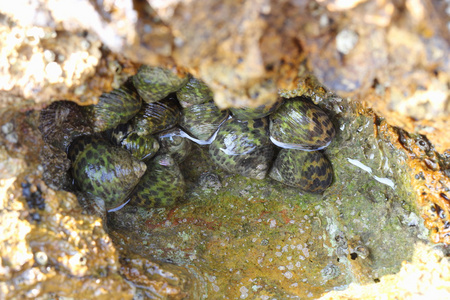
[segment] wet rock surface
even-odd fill
[[[414,252],[411,262],[404,262],[400,271],[396,276],[391,275],[381,278],[380,282],[371,284],[364,286],[351,285],[349,289],[339,292],[330,292],[320,298],[322,300],[333,299],[374,299],[381,297],[389,297],[394,294],[400,299],[407,299],[412,298],[419,293],[427,295],[432,294],[437,298],[444,299],[448,297],[449,283],[449,269],[448,254],[445,249],[433,248],[423,244],[418,244],[417,248]],[[425,285],[419,284],[416,278],[421,278],[420,281]]]
[[[217,299],[222,298],[316,298],[328,291],[345,289],[352,283],[349,290],[330,294],[333,299],[357,298],[356,293],[378,295],[380,286],[387,295],[398,295],[399,289],[391,290],[405,278],[419,287],[404,293],[427,292],[419,286],[439,286],[445,298],[449,290],[447,254],[423,249],[422,242],[448,243],[449,205],[450,136],[447,129],[449,120],[448,3],[444,1],[345,1],[247,1],[243,7],[239,1],[188,1],[125,1],[121,2],[65,1],[63,6],[57,1],[41,0],[0,4],[0,55],[0,186],[2,238],[0,244],[0,298],[77,297],[88,299],[117,298]],[[119,86],[137,70],[138,63],[185,69],[207,83],[213,89],[215,102],[221,107],[263,104],[277,100],[277,92],[284,96],[308,95],[333,117],[337,138],[325,152],[334,167],[334,184],[322,195],[304,194],[268,179],[258,181],[228,174],[213,166],[204,149],[197,147],[183,165],[188,187],[188,196],[174,207],[147,211],[129,207],[107,216],[103,208],[59,190],[71,182],[67,176],[68,162],[63,152],[43,143],[38,130],[36,111],[54,100],[68,99],[84,105],[97,102],[99,95]],[[328,90],[352,97],[352,101],[329,95]],[[423,283],[413,274],[421,274],[431,280]],[[366,289],[355,288],[355,284],[368,284]],[[307,70],[319,77],[308,76]]]
[[[334,168],[334,183],[323,195],[303,194],[297,189],[284,186],[270,179],[258,180],[228,174],[212,164],[206,150],[198,146],[181,167],[188,181],[188,194],[183,202],[169,209],[144,210],[137,208],[127,207],[108,216],[108,227],[115,243],[128,246],[134,253],[183,266],[194,276],[203,278],[199,296],[210,299],[229,298],[316,298],[328,290],[343,289],[352,282],[363,284],[377,282],[382,276],[400,271],[401,261],[411,258],[415,243],[427,240],[428,230],[419,222],[405,154],[399,149],[395,149],[390,141],[375,134],[380,122],[371,112],[335,96],[323,102],[323,107],[330,114],[338,132],[336,138],[325,151]]]
[[[93,215],[86,214],[79,205],[76,196],[66,192],[53,190],[44,183],[43,168],[40,164],[40,152],[36,149],[42,149],[43,143],[37,128],[38,113],[31,111],[27,113],[2,113],[2,124],[14,123],[14,130],[7,134],[15,133],[16,139],[9,138],[3,133],[0,139],[2,151],[7,153],[2,166],[1,193],[0,197],[2,200],[0,213],[2,235],[0,244],[1,268],[0,299],[21,298],[34,298],[51,295],[73,297],[106,299],[112,290],[119,298],[132,299],[133,289],[119,274],[118,253],[105,231],[101,219]]]

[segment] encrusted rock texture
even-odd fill
[[[391,124],[412,132],[426,134],[440,153],[450,148],[450,134],[448,130],[450,105],[448,88],[450,69],[449,53],[448,4],[444,1],[409,0],[402,2],[385,0],[371,1],[296,1],[292,0],[276,1],[260,0],[244,1],[174,1],[105,1],[101,4],[91,1],[75,1],[37,0],[1,4],[2,19],[1,90],[9,92],[2,95],[2,106],[20,101],[12,96],[18,96],[31,101],[24,106],[64,98],[87,104],[93,102],[100,93],[111,88],[114,73],[105,69],[123,67],[132,72],[133,67],[110,58],[101,43],[114,53],[122,55],[133,61],[153,65],[180,65],[204,81],[214,90],[216,103],[221,107],[251,105],[275,101],[278,88],[295,88],[299,66],[307,59],[307,65],[324,85],[342,95],[350,96],[357,101],[365,101]]]
[[[47,187],[42,178],[43,167],[38,164],[40,151],[32,150],[43,148],[43,142],[37,127],[37,111],[26,116],[24,113],[15,112],[8,114],[2,114],[2,135],[0,143],[1,162],[0,189],[1,208],[0,213],[2,235],[0,245],[1,260],[0,271],[0,299],[27,298],[31,299],[50,294],[71,297],[107,299],[112,291],[120,298],[133,299],[133,289],[119,274],[118,252],[113,246],[111,239],[105,232],[101,218],[86,214],[78,204],[77,198],[72,194],[62,191],[55,191]],[[9,135],[4,133],[6,126],[10,131]]]
[[[421,225],[424,220],[432,242],[450,244],[450,70],[449,1],[413,0],[337,1],[336,0],[165,1],[20,0],[0,3],[0,215],[3,239],[0,244],[0,298],[30,298],[55,296],[94,299],[129,299],[139,296],[148,298],[197,299],[201,292],[213,299],[220,297],[318,297],[324,291],[354,282],[360,285],[378,279],[378,276],[399,271],[400,265],[388,265],[412,257],[412,244],[428,234]],[[71,100],[83,106],[96,103],[99,95],[119,86],[143,64],[176,67],[205,81],[214,92],[214,99],[220,107],[255,106],[275,101],[278,96],[308,95],[338,117],[341,109],[354,108],[347,120],[335,124],[373,135],[356,158],[403,188],[394,192],[385,186],[386,191],[366,196],[362,190],[356,191],[358,213],[363,215],[361,224],[345,231],[340,218],[353,219],[351,198],[336,196],[337,207],[316,205],[321,198],[304,205],[283,200],[280,204],[265,204],[264,197],[250,197],[248,191],[265,189],[241,179],[224,181],[224,184],[249,186],[221,205],[209,204],[225,217],[228,209],[239,206],[244,213],[234,215],[235,218],[250,220],[242,225],[224,226],[208,213],[208,207],[192,205],[194,213],[203,211],[203,219],[184,208],[148,214],[157,217],[145,223],[147,233],[163,236],[129,253],[125,247],[129,237],[120,235],[123,223],[139,225],[142,215],[116,222],[116,230],[107,235],[105,219],[84,212],[70,192],[55,191],[44,183],[43,166],[54,162],[40,162],[46,149],[37,129],[38,110],[56,100]],[[363,230],[368,219],[362,208],[397,198],[408,203],[387,205],[383,229],[394,229],[405,248],[397,248],[395,260],[386,259],[396,241],[379,241]],[[439,271],[437,279],[443,292],[448,291],[448,261],[427,248],[413,257],[413,264],[405,264],[396,278],[410,278],[411,271],[426,275]],[[399,290],[388,290],[402,279],[393,279],[394,277],[381,277],[381,284],[390,296]],[[261,222],[272,230],[272,240],[247,233],[259,231]],[[370,256],[354,260],[351,255],[361,245],[370,248]],[[352,105],[326,100],[330,90],[341,97],[350,97]],[[347,162],[336,146],[327,150],[331,160]],[[336,166],[336,174],[359,170],[355,165]],[[232,263],[245,265],[243,271],[226,275]],[[342,295],[330,295],[330,299],[354,299],[353,289]],[[379,292],[373,284],[364,291],[365,299]],[[342,128],[338,139],[348,142],[353,136]],[[379,166],[372,160],[377,150],[392,160],[380,158]],[[217,268],[216,275],[211,262],[217,260],[231,263]],[[326,238],[327,249],[309,242]],[[306,220],[301,224],[290,221],[300,216]],[[254,262],[243,259],[252,255],[260,255]],[[167,263],[184,257],[178,261],[183,268]],[[367,175],[370,191],[374,174]],[[404,206],[415,206],[410,215]],[[296,254],[298,265],[289,261]],[[164,260],[164,264],[142,253]],[[420,256],[429,255],[431,260],[421,260]],[[211,240],[201,242],[206,233]],[[238,258],[230,259],[226,255],[232,253]]]
[[[450,287],[450,269],[448,263],[448,255],[439,249],[435,249],[423,244],[419,244],[413,255],[411,262],[404,262],[399,273],[395,276],[391,275],[382,277],[379,283],[373,283],[362,287],[355,284],[350,286],[347,290],[338,292],[334,291],[326,294],[319,300],[369,299],[367,300],[378,299],[388,299],[395,295],[397,299],[414,299],[418,294],[425,295],[432,295],[436,299],[444,299],[448,298],[448,291]],[[419,280],[422,283],[418,284]]]

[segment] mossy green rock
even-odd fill
[[[168,69],[143,65],[139,69],[137,74],[132,77],[133,83],[139,94],[145,102],[150,103],[160,101],[171,93],[175,92],[185,85],[189,79],[189,75],[182,78],[172,71]]]
[[[182,107],[186,108],[190,106],[210,102],[213,98],[213,93],[206,84],[202,81],[193,77],[191,77],[187,83],[181,89],[176,92],[177,97]]]
[[[103,200],[107,209],[112,209],[120,205],[126,198],[137,184],[147,168],[145,164],[134,157],[127,150],[113,146],[105,140],[91,136],[87,136],[75,140],[69,150],[69,158],[72,162],[72,168],[74,180],[81,191],[95,198],[99,198]]]
[[[333,177],[333,170],[330,162],[321,152],[315,151],[309,152],[291,149],[282,149],[275,160],[269,174],[271,178],[288,185],[300,188],[304,191],[314,193],[320,193],[322,192],[331,185]]]
[[[164,207],[172,205],[180,198],[183,196],[186,190],[186,185],[180,169],[178,165],[170,155],[164,154],[155,156],[147,165],[147,170],[132,194],[129,205],[142,207],[147,209],[157,207]]]
[[[240,174],[247,177],[259,179],[265,178],[271,164],[274,151],[272,143],[270,142],[268,130],[268,122],[267,118],[252,120],[238,120],[233,118],[224,122],[220,128],[215,140],[211,144],[209,148],[209,152],[213,161],[218,165],[229,172]]]

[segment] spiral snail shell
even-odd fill
[[[88,121],[84,117],[83,112],[81,107],[74,103],[69,101],[56,101],[41,111],[39,119],[39,129],[41,132],[44,141],[54,147],[58,148],[59,150],[66,151],[72,141],[79,136],[91,134],[93,131]]]
[[[159,154],[169,154],[178,164],[185,160],[190,153],[192,148],[192,142],[181,134],[181,128],[176,127],[160,133],[156,136],[160,146]]]
[[[72,172],[74,180],[77,186],[84,192],[95,198],[97,197],[103,200],[107,209],[112,209],[122,204],[144,174],[147,168],[145,164],[134,157],[127,150],[113,146],[107,141],[98,137],[92,136],[86,136],[76,139],[69,148],[68,158],[72,161]]]
[[[141,179],[139,183],[136,187],[131,197],[129,205],[143,207],[143,208],[164,207],[174,204],[176,200],[180,198],[184,195],[186,188],[185,182],[180,169],[174,159],[169,154],[164,154],[154,157],[148,164],[147,171]]]
[[[150,135],[140,136],[137,133],[133,132],[126,137],[121,141],[119,145],[130,152],[133,156],[142,161],[146,161],[155,156],[158,151],[160,147],[159,143],[154,137]]]
[[[209,152],[213,161],[219,166],[232,173],[237,173],[250,178],[263,179],[268,171],[274,152],[273,146],[269,139],[267,118],[252,120],[239,120],[231,118],[222,124],[216,137],[209,147]]]
[[[330,163],[322,153],[317,151],[308,152],[292,149],[282,149],[275,160],[269,174],[270,177],[287,185],[297,187],[307,192],[314,193],[322,193],[332,182],[333,174],[333,170]]]
[[[304,150],[309,151],[321,150],[328,146],[335,135],[335,131],[331,121],[325,112],[315,105],[300,98],[293,98],[284,102],[279,109],[270,116],[270,139],[276,145],[283,148]]]
[[[145,103],[133,119],[129,120],[134,132],[135,131],[138,135],[145,135],[152,134],[172,128],[178,123],[180,116],[180,110],[175,95],[170,95],[161,101],[149,103]]]
[[[193,105],[201,104],[209,102],[213,100],[213,93],[206,84],[202,81],[191,76],[189,80],[181,89],[179,89],[176,93],[178,100],[183,108],[186,108]]]
[[[179,124],[186,131],[196,138],[200,140],[207,140],[215,133],[219,126],[228,116],[228,110],[219,110],[216,105],[212,102],[206,102],[208,103],[196,104],[183,109]]]
[[[170,94],[177,91],[188,82],[190,76],[180,77],[175,73],[168,69],[143,65],[139,69],[136,75],[135,74],[132,78],[133,83],[139,94],[145,102],[150,103],[156,102],[161,100]]]
[[[129,82],[119,88],[107,93],[103,93],[99,98],[99,102],[95,105],[88,106],[84,108],[88,119],[91,120],[93,129],[96,132],[100,132],[114,128],[121,123],[125,123],[133,117],[141,109],[141,99]]]
[[[304,98],[278,99],[274,104],[252,108],[230,109],[232,116],[226,111],[220,111],[212,101],[213,93],[202,81],[189,76],[182,78],[170,70],[154,67],[142,66],[137,74],[123,86],[101,96],[98,104],[85,108],[70,103],[55,103],[41,113],[40,126],[45,141],[61,151],[68,149],[68,157],[72,163],[72,174],[76,187],[87,196],[82,199],[102,199],[108,211],[117,209],[129,200],[128,204],[147,208],[171,206],[186,192],[186,184],[178,164],[188,157],[194,141],[202,147],[208,147],[208,152],[214,163],[228,172],[256,179],[264,179],[268,173],[270,178],[310,193],[321,193],[332,183],[333,173],[332,166],[323,153],[316,151],[327,147],[335,135],[335,130],[331,121],[324,111]],[[282,147],[274,161],[275,146]]]

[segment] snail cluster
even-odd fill
[[[185,194],[186,186],[179,164],[188,156],[193,143],[206,146],[213,162],[226,171],[257,179],[271,178],[290,186],[296,187],[306,192],[321,193],[331,184],[333,171],[330,163],[320,150],[328,146],[335,134],[334,126],[325,112],[305,98],[279,99],[272,105],[253,108],[233,108],[229,110],[221,110],[214,104],[212,91],[203,82],[189,75],[181,77],[170,70],[157,67],[143,66],[119,88],[100,96],[98,104],[85,107],[66,101],[55,102],[40,113],[40,129],[46,142],[66,153],[71,162],[70,173],[76,188],[88,198],[103,201],[108,211],[115,211],[125,204],[147,208],[170,206]]]

